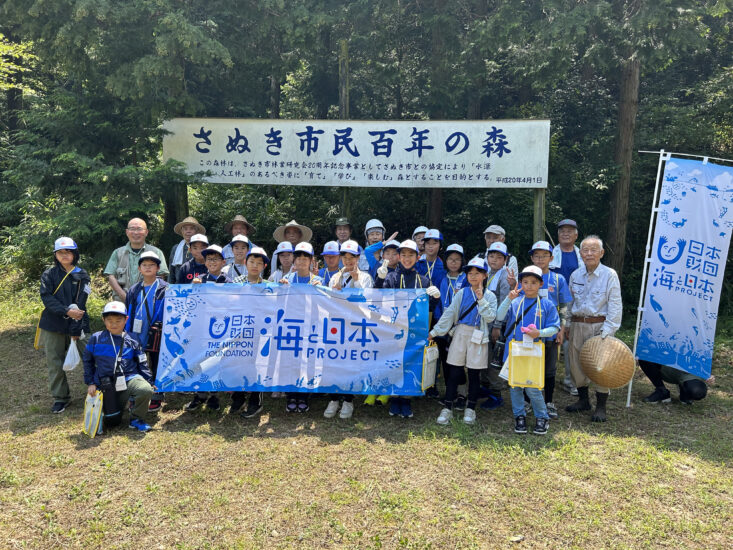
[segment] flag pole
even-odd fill
[[[633,349],[634,358],[636,359],[636,354],[640,324],[642,315],[644,310],[644,300],[647,281],[648,267],[650,262],[651,242],[653,233],[655,217],[658,211],[658,201],[660,184],[660,180],[663,164],[671,158],[671,153],[667,153],[662,149],[659,150],[659,158],[658,169],[656,178],[654,195],[651,212],[645,256],[639,302],[637,310],[637,317]],[[628,386],[626,407],[630,408],[633,379],[633,374]],[[648,151],[639,151],[645,153]]]

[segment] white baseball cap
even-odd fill
[[[401,242],[399,246],[399,250],[406,249],[412,250],[418,254],[419,254],[419,249],[415,241],[413,240],[406,240],[402,242]]]
[[[539,267],[532,265],[526,267],[522,270],[518,276],[518,280],[521,281],[525,276],[530,275],[537,277],[541,282],[543,279],[542,275],[542,271]]]
[[[499,252],[503,254],[504,256],[508,256],[508,250],[506,244],[502,242],[496,242],[492,243],[488,250],[488,253],[495,252]]]
[[[425,232],[425,234],[423,238],[425,240],[430,239],[434,239],[440,241],[444,240],[439,230],[437,229],[429,229],[429,230]]]
[[[332,255],[339,255],[339,243],[336,241],[330,241],[325,243],[321,256]]]
[[[208,255],[213,253],[217,253],[223,257],[223,253],[221,247],[217,245],[211,245],[202,251],[202,256],[206,257]]]
[[[542,250],[552,252],[553,248],[548,241],[536,241],[532,246],[529,252],[530,256],[532,255],[535,250]]]
[[[102,316],[109,314],[117,314],[127,316],[127,311],[124,303],[117,301],[113,301],[106,304],[103,309]]]
[[[268,256],[266,252],[263,248],[255,246],[248,253],[246,257],[248,258],[253,255],[257,256],[262,257],[265,263],[265,264],[269,264],[270,261]]]
[[[140,256],[138,260],[138,265],[141,265],[142,262],[146,260],[151,260],[155,262],[160,266],[161,264],[161,260],[155,252],[151,251],[144,251]]]
[[[498,225],[491,225],[485,229],[484,234],[489,233],[497,234],[502,235],[506,235],[504,228]]]
[[[454,243],[447,247],[445,252],[447,257],[448,253],[454,252],[458,253],[463,256],[465,256],[464,251],[464,249],[460,244]]]
[[[360,246],[354,240],[348,240],[341,244],[340,250],[340,254],[349,253],[357,256],[361,254]]]
[[[486,272],[488,269],[488,265],[484,259],[477,256],[474,256],[464,267],[464,271],[468,271],[471,268],[476,268]]]
[[[288,241],[284,241],[279,243],[276,249],[275,254],[277,254],[285,252],[293,252],[294,250],[292,243]]]
[[[387,241],[385,245],[384,246],[385,250],[387,248],[395,248],[399,249],[400,247],[400,242],[394,239],[393,240]]]
[[[311,256],[315,255],[313,247],[310,243],[306,242],[301,242],[296,245],[294,249],[294,253],[299,253],[297,252],[305,253]]]
[[[415,235],[419,233],[426,233],[428,230],[428,228],[424,226],[419,226],[417,227],[416,227],[412,234],[412,238],[414,239]]]
[[[231,239],[230,243],[233,247],[234,242],[241,242],[245,243],[248,247],[252,245],[248,237],[244,235],[238,234]],[[239,223],[243,223],[241,222],[236,222]]]
[[[74,240],[68,237],[61,237],[56,239],[54,243],[54,252],[61,250],[76,250],[78,249],[77,245]]]
[[[190,239],[190,244],[192,244],[195,242],[201,242],[207,245],[208,247],[209,243],[208,238],[203,234],[199,233],[198,234],[194,234]]]

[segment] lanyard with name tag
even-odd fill
[[[124,350],[124,340],[125,332],[122,333],[121,338],[121,346],[119,352],[118,352],[114,342],[113,335],[108,332],[110,337],[111,344],[115,353],[114,369],[113,372],[116,377],[115,384],[115,391],[123,391],[127,389],[127,386],[124,374],[124,370],[121,375],[117,375],[117,371],[122,354]]]

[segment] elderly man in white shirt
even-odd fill
[[[583,372],[580,365],[580,352],[585,342],[592,337],[600,335],[604,338],[611,336],[620,328],[622,313],[622,302],[618,275],[614,270],[600,263],[604,253],[603,242],[598,236],[592,235],[587,237],[581,242],[580,251],[584,264],[572,273],[569,284],[573,300],[568,309],[571,321],[570,327],[565,330],[569,332],[570,351],[569,358],[573,380],[578,390],[578,401],[565,408],[569,412],[578,412],[590,410],[589,391],[590,380]],[[596,422],[606,422],[606,404],[609,392],[608,388],[596,386],[596,406],[591,419]]]

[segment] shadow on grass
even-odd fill
[[[263,412],[257,418],[245,419],[236,414],[228,414],[230,396],[223,394],[221,411],[198,410],[190,413],[182,410],[191,397],[184,394],[170,394],[162,412],[148,416],[154,430],[146,435],[127,429],[127,415],[121,426],[93,439],[81,433],[85,386],[80,368],[68,376],[74,401],[62,415],[51,415],[43,353],[31,349],[32,326],[1,331],[0,362],[0,426],[5,426],[15,436],[48,429],[70,422],[71,418],[78,418],[79,431],[68,436],[80,451],[96,447],[104,438],[115,437],[122,431],[134,438],[155,437],[157,431],[184,432],[236,441],[251,438],[290,439],[300,437],[317,437],[324,445],[339,444],[346,440],[361,440],[367,443],[380,442],[399,444],[414,438],[447,441],[474,448],[513,447],[528,453],[540,453],[563,446],[566,433],[583,434],[592,437],[640,438],[661,450],[688,452],[714,462],[727,461],[733,454],[733,369],[730,365],[731,350],[727,347],[721,351],[714,367],[719,384],[711,388],[707,398],[690,406],[683,405],[677,400],[676,388],[672,388],[673,403],[658,405],[644,404],[641,399],[653,389],[643,375],[637,371],[632,394],[632,408],[625,408],[626,388],[613,390],[609,403],[609,421],[601,424],[590,422],[590,413],[578,414],[564,413],[564,407],[576,399],[557,388],[554,400],[561,417],[551,423],[549,435],[543,436],[513,434],[513,421],[508,395],[504,407],[491,411],[477,410],[477,423],[473,426],[463,425],[460,411],[450,426],[440,426],[435,423],[441,407],[435,399],[413,398],[414,418],[389,417],[386,405],[364,406],[362,396],[355,396],[355,411],[352,419],[323,418],[328,397],[312,397],[310,412],[302,414],[285,412],[285,400],[265,396]],[[530,415],[527,421],[531,429],[534,421]]]

